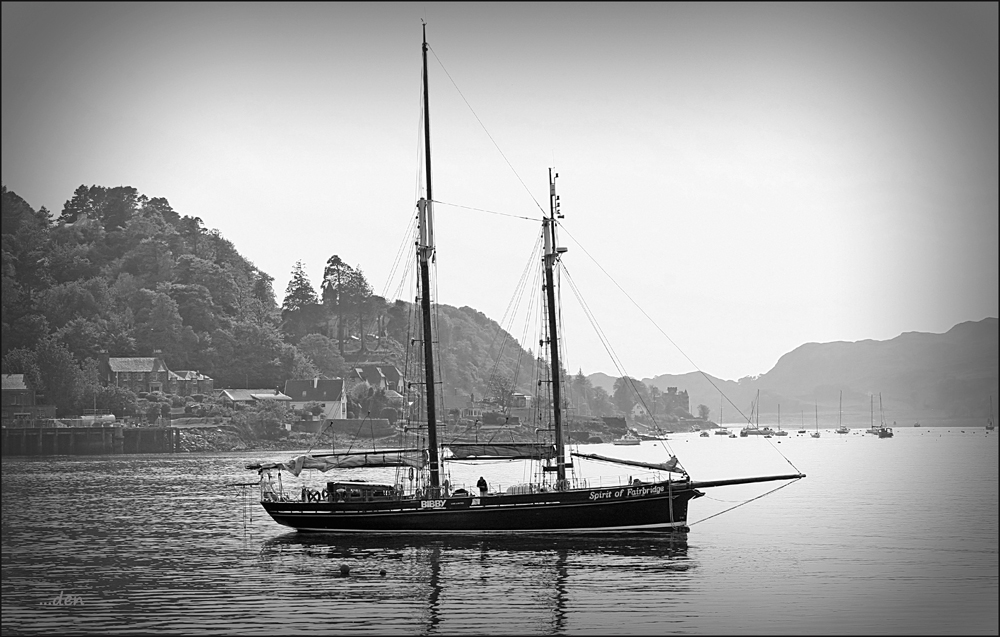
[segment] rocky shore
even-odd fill
[[[301,451],[311,448],[326,448],[316,446],[315,436],[311,434],[291,434],[286,438],[278,440],[260,439],[248,440],[227,429],[221,428],[182,429],[180,436],[180,448],[182,452],[196,453],[209,452],[256,451]],[[397,436],[375,440],[378,447],[390,447],[398,444]]]

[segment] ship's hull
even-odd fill
[[[697,489],[660,482],[642,485],[513,495],[502,494],[479,497],[451,497],[434,500],[408,498],[352,503],[262,501],[262,505],[276,522],[300,531],[350,533],[478,533],[611,532],[632,531],[687,532],[687,503],[703,494]]]

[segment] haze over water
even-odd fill
[[[247,512],[231,482],[252,482],[257,476],[243,469],[245,462],[289,457],[292,453],[224,454],[16,459],[3,461],[2,606],[4,633],[55,633],[454,634],[669,634],[996,634],[998,629],[998,437],[979,428],[899,428],[889,441],[858,433],[839,436],[826,429],[819,440],[794,433],[783,439],[672,436],[669,444],[696,480],[792,472],[790,462],[809,477],[719,516],[710,516],[778,487],[780,483],[710,489],[691,504],[688,543],[673,543],[643,534],[616,539],[575,537],[363,538],[296,534],[272,522],[255,503]],[[455,485],[487,473],[518,482],[524,470],[515,465],[454,465],[451,476]],[[658,443],[644,442],[640,447],[584,446],[582,452],[662,461],[666,455]],[[576,459],[578,468],[590,476],[619,469]],[[303,474],[308,485],[336,477]],[[302,483],[286,475],[285,488],[297,489]],[[340,576],[341,564],[351,567],[349,577]],[[373,471],[368,479],[392,479]]]

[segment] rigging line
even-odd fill
[[[495,211],[479,208],[435,200],[432,201],[437,204],[481,212],[518,219],[532,221],[536,223],[541,222],[541,219],[530,217]]]
[[[519,343],[523,345],[519,348],[516,364],[514,385],[521,375],[521,371],[523,363],[523,358],[526,353],[524,346],[532,342],[535,339],[528,340],[528,331],[532,324],[532,314],[535,303],[537,299],[537,295],[533,293],[528,295],[527,304],[524,316],[524,323],[521,332],[521,339]],[[533,277],[530,287],[531,290],[535,291],[539,290],[539,282],[541,274],[540,261],[537,256],[541,247],[542,237],[540,233],[537,239],[535,248],[532,253],[532,259],[536,265],[531,270]],[[513,330],[514,322],[514,316],[511,319],[511,327]],[[520,299],[517,306],[520,307]],[[525,271],[525,276],[529,273]]]
[[[762,498],[788,486],[802,478],[799,478],[778,486],[774,489],[749,500],[743,502],[720,512],[693,522],[688,525],[689,527],[699,523],[726,513],[749,503]]]
[[[502,319],[502,324],[498,324],[498,328],[487,351],[492,351],[500,332],[503,331],[503,338],[501,342],[489,377],[491,381],[497,376],[504,350],[511,337],[510,333],[517,310],[524,295],[526,281],[540,244],[541,237],[539,237],[521,274],[520,278]],[[515,370],[515,382],[516,380],[517,370]]]
[[[701,369],[663,330],[645,311],[617,282],[604,268],[566,228],[564,224],[559,227],[561,227],[574,242],[597,266],[628,299],[650,322],[681,354],[726,400],[742,417],[747,418],[740,409],[715,383],[710,376]]]
[[[565,264],[562,264],[562,269],[565,274],[571,289],[584,310],[585,314],[601,341],[616,368],[623,378],[627,379],[628,385],[648,414],[652,415],[640,394],[639,394],[631,376],[627,372],[624,368],[624,365],[611,346],[610,343],[579,290],[568,269]],[[664,446],[668,453],[675,455],[671,446],[665,444]]]
[[[412,265],[412,261],[405,257],[407,251],[407,247],[416,235],[417,216],[413,215],[405,231],[389,274],[383,286],[381,297],[385,300],[388,306],[388,294],[390,286],[395,278],[399,269],[400,263],[405,261],[406,265],[400,276],[400,282],[396,289],[396,295],[397,299],[405,283],[405,277],[408,270]],[[367,333],[371,333],[377,323],[379,312],[374,312],[368,324]],[[381,340],[381,335],[378,335],[378,340]],[[361,329],[365,329],[363,325]]]
[[[535,307],[540,295],[531,293],[528,298],[523,327],[521,333],[521,343],[528,344],[536,341],[537,331],[529,336],[529,331],[533,326],[537,327],[537,323],[534,319]],[[522,362],[522,357],[527,354],[523,346],[518,354],[517,373],[520,377],[522,365],[526,364],[531,365],[528,369],[529,375],[528,382],[532,383],[530,391],[537,395],[537,370],[536,357],[533,353],[530,361],[526,363]],[[542,270],[540,262],[536,258],[536,265],[533,270],[534,276],[532,281],[531,290],[540,290],[540,282]],[[541,422],[535,417],[537,406],[532,403],[529,424],[536,426]]]
[[[410,259],[406,259],[406,264],[400,276],[399,284],[397,286],[393,295],[393,300],[399,300],[403,298],[402,296],[404,289],[404,287],[409,288],[409,279],[413,276],[413,272],[415,268],[415,260]],[[415,228],[412,237],[416,237]]]
[[[353,449],[354,444],[357,439],[359,434],[367,419],[370,414],[367,412],[361,423],[350,444],[346,453],[350,453]]]
[[[425,151],[424,136],[424,111],[423,88],[423,65],[421,65],[421,72],[419,75],[419,85],[417,93],[418,105],[418,113],[416,149],[417,149],[416,166],[417,165],[414,194],[414,199],[418,199],[422,191],[422,177],[424,168],[423,155]]]
[[[520,183],[544,216],[545,211],[528,188],[489,132],[485,125],[476,113],[445,67],[432,48],[428,46],[444,72],[466,104],[500,154]]]
[[[390,284],[394,280],[400,264],[404,259],[410,242],[415,235],[414,228],[417,222],[416,215],[413,215],[405,230],[392,267],[382,291],[383,298],[387,298]],[[407,257],[406,262],[410,261]]]
[[[765,439],[776,452],[798,473],[802,472],[793,464],[791,460],[776,447],[772,439],[765,437]]]
[[[332,427],[332,421],[328,421],[326,425],[317,432],[310,443],[310,445],[306,452],[306,455],[310,455],[314,446],[320,438],[326,431],[326,429]]]
[[[569,405],[568,401],[570,396],[568,378],[572,377],[567,364],[568,358],[566,352],[569,347],[566,332],[563,328],[563,314],[562,285],[562,276],[565,270],[565,265],[557,254],[558,266],[555,273],[559,280],[556,285],[558,318],[558,333],[560,337],[557,342],[561,362],[560,369],[556,371],[559,375],[561,386],[567,388],[566,395],[562,397],[567,407],[566,425],[565,430],[570,433],[572,422],[568,415]],[[568,446],[571,452],[575,448],[571,437]],[[566,378],[561,374],[564,366],[567,372]],[[575,469],[571,471],[575,474]]]
[[[505,311],[497,330],[494,334],[487,352],[492,350],[501,331],[505,332],[498,349],[497,357],[491,370],[490,379],[492,380],[496,373],[499,366],[501,356],[509,337],[509,331],[506,326],[511,325],[522,295],[528,269],[534,257],[534,252],[537,247],[537,243],[533,249],[528,262],[522,272],[517,285]],[[510,321],[508,324],[508,317],[510,317]]]
[[[440,344],[440,299],[436,252],[436,247],[431,264],[432,268],[431,285],[435,293],[430,297],[433,323],[432,328],[432,334],[427,336],[439,346],[433,348],[432,357],[432,363],[438,373],[435,383],[436,387],[432,387],[427,390],[434,392],[435,407],[435,428],[442,419],[441,415],[446,413],[444,406],[445,371],[442,362],[442,354]],[[430,421],[428,417],[428,430],[430,426]],[[440,386],[440,397],[437,392]]]

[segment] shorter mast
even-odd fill
[[[543,217],[545,288],[546,297],[551,366],[551,377],[554,407],[553,412],[556,451],[557,489],[567,489],[566,476],[566,462],[562,426],[561,393],[557,314],[555,300],[554,266],[560,255],[568,250],[563,247],[558,247],[555,230],[556,218],[562,216],[559,212],[559,198],[555,193],[555,180],[558,176],[549,168],[550,194],[550,212],[548,217]]]

